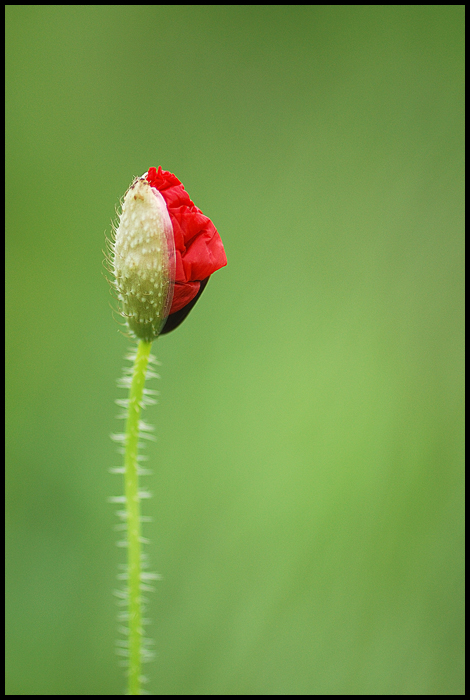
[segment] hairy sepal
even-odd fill
[[[149,341],[154,340],[159,334],[166,320],[172,303],[175,273],[175,255],[173,229],[165,201],[159,191],[150,185],[145,178],[137,178],[126,193],[122,205],[122,209],[115,235],[112,263],[116,289],[121,307],[121,312],[133,337]]]

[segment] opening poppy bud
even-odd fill
[[[135,180],[125,195],[119,222],[111,248],[111,263],[115,278],[114,286],[130,331],[133,336],[149,341],[178,327],[199,299],[211,275],[227,263],[224,247],[213,222],[195,206],[180,181],[174,174],[152,166],[142,177]]]
[[[175,274],[175,254],[173,228],[165,200],[157,189],[144,177],[136,179],[125,194],[118,226],[116,230],[113,251],[113,270],[115,278],[115,287],[128,328],[134,337],[148,341],[152,341],[158,336],[164,325],[172,304]]]

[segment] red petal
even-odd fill
[[[173,301],[170,310],[170,314],[182,308],[195,297],[199,290],[199,283],[210,276],[214,272],[227,264],[225,253],[221,239],[212,221],[199,210],[190,199],[182,184],[173,173],[152,167],[147,174],[147,181],[159,190],[165,200],[173,226],[176,254],[176,276]]]
[[[174,286],[174,294],[170,313],[173,313],[183,308],[196,296],[199,291],[200,285],[200,281],[195,282],[188,282],[183,284],[176,282]]]

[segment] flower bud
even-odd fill
[[[112,262],[115,279],[115,286],[121,306],[122,314],[132,335],[137,338],[152,341],[158,336],[166,320],[172,303],[175,273],[175,256],[173,230],[166,203],[160,192],[144,178],[137,178],[125,194],[114,241]]]

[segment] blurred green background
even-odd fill
[[[129,342],[118,333],[102,268],[102,248],[117,204],[133,177],[159,164],[179,176],[193,200],[217,224],[230,264],[216,274],[186,322],[154,346],[161,363],[160,403],[145,414],[160,438],[148,451],[155,474],[145,480],[155,497],[144,505],[155,521],[146,527],[150,560],[163,578],[150,598],[151,629],[158,656],[148,669],[150,694],[191,695],[463,695],[463,5],[210,6],[206,5],[11,5],[6,8],[6,125],[7,685],[6,695],[113,695],[125,692],[124,674],[114,654],[116,571],[125,554],[115,546],[115,509],[106,498],[123,492],[120,479],[106,470],[118,462],[109,434],[120,429],[113,401],[124,393],[115,387]]]

